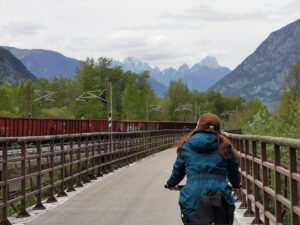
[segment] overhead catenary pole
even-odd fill
[[[31,118],[32,118],[32,84],[30,81],[28,84],[28,117]]]
[[[109,91],[109,98],[108,105],[109,103],[108,112],[108,131],[111,132],[113,131],[112,110],[112,85],[110,81],[108,81]]]
[[[108,88],[109,98],[107,103],[109,104],[108,107],[108,130],[110,134],[109,137],[109,143],[110,141],[109,147],[109,151],[112,152],[114,151],[113,139],[113,135],[112,133],[113,129],[112,112],[112,86],[111,81],[108,80]],[[111,171],[114,170],[115,165],[111,163],[110,168]],[[113,155],[109,156],[112,157],[112,156]]]
[[[149,105],[148,100],[147,98],[146,106],[146,110],[147,122],[149,121]]]

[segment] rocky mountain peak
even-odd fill
[[[149,66],[149,64],[137,59],[138,58],[132,57],[134,56],[130,56],[126,58],[123,61],[122,65],[123,69],[128,70],[135,72],[138,72],[149,71],[153,69]]]
[[[18,83],[23,80],[36,80],[36,77],[25,68],[21,61],[20,61],[6,49],[0,47],[0,82],[6,82],[10,84],[13,84]]]
[[[178,72],[182,72],[187,71],[189,70],[189,66],[186,64],[181,65],[178,69]]]
[[[300,20],[298,20],[270,34],[258,47],[253,54],[249,56],[229,74],[213,86],[212,89],[227,95],[239,95],[248,99],[253,99],[258,98],[267,105],[270,110],[273,110],[280,98],[281,93],[283,90],[283,85],[284,77],[287,73],[291,64],[298,58],[300,57]]]
[[[212,56],[208,56],[204,58],[200,63],[196,64],[198,66],[203,67],[205,66],[210,68],[214,68],[214,69],[222,67],[218,64],[216,57]]]

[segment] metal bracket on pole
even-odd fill
[[[177,107],[174,111],[176,112],[181,111],[192,111],[192,104],[184,104],[186,105],[181,105]]]
[[[149,112],[156,111],[157,111],[161,112],[163,109],[163,107],[159,105],[155,105],[149,104],[147,102],[147,122],[149,119]]]
[[[98,99],[106,103],[108,108],[108,131],[111,132],[112,132],[112,87],[111,82],[108,82],[108,89],[105,89],[93,91],[88,91],[83,93],[75,99],[77,100],[75,101],[85,101],[89,99]],[[105,91],[108,91],[109,97],[107,98],[103,98],[103,95]]]
[[[33,101],[33,102],[36,101],[44,99],[44,100],[49,101],[54,101],[54,99],[52,99],[52,98],[56,92],[50,91],[44,91],[38,90],[34,90],[34,93],[39,97],[34,100]]]
[[[106,90],[107,89],[102,89],[104,90],[90,91],[85,92],[76,98],[76,101],[85,101],[85,99],[92,99],[96,98],[102,101],[107,102],[107,100],[106,99],[101,97]]]
[[[154,111],[162,111],[162,106],[158,105],[149,105],[149,112]]]

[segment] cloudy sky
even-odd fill
[[[133,56],[148,63],[153,66],[158,66],[162,68],[171,67],[177,67],[184,63],[192,65],[208,55],[216,56],[220,64],[233,69],[255,50],[258,45],[272,32],[300,18],[300,0],[186,0],[88,0],[0,0],[0,45],[12,46],[30,49],[35,48],[48,49],[58,51],[67,56],[82,59],[89,57],[97,58],[103,56],[121,60],[128,56]]]

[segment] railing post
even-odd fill
[[[144,156],[145,158],[148,154],[146,153],[148,153],[146,145],[146,133],[147,132],[143,131],[143,144],[144,148],[143,146],[144,150]]]
[[[114,152],[113,145],[113,136],[111,131],[110,130],[109,141],[109,165],[108,169],[109,167],[109,172],[112,172],[113,170],[113,156]]]
[[[42,156],[41,141],[37,141],[37,152],[38,156],[37,161],[37,168],[38,172],[37,179],[37,187],[39,191],[36,197],[37,197],[37,203],[33,209],[38,210],[42,210],[46,209],[44,205],[43,205],[41,201],[42,201],[42,195],[41,172],[42,169],[41,164]]]
[[[95,160],[95,137],[94,135],[90,138],[92,138],[92,157],[91,162],[92,166],[93,170],[92,168],[92,173],[90,175],[90,179],[92,180],[96,180],[97,178],[95,174],[95,163],[96,165]]]
[[[50,186],[50,195],[46,202],[49,203],[53,202],[57,202],[56,198],[54,196],[55,192],[54,177],[54,141],[52,138],[50,141],[50,168],[51,166],[49,174],[51,188]]]
[[[119,143],[120,136],[119,134],[115,134],[114,149],[114,153],[115,151],[114,156],[115,154],[114,161],[115,161],[114,165],[114,169],[118,169],[120,166],[120,159],[119,161],[120,153],[119,145],[120,141]]]
[[[247,205],[247,209],[245,213],[244,214],[245,217],[251,217],[255,214],[254,213],[252,209],[251,200],[250,201],[249,196],[251,193],[251,186],[250,181],[247,177],[250,173],[250,163],[248,158],[246,157],[249,156],[249,141],[247,140],[245,140],[245,172],[246,178],[245,176],[246,184],[246,189],[247,197],[246,195]]]
[[[103,170],[105,174],[109,173],[108,166],[109,157],[108,153],[109,155],[109,139],[107,138],[109,138],[106,134],[103,138],[104,144],[104,151],[103,162],[105,165],[103,169]]]
[[[102,175],[103,177],[102,169],[103,171],[102,164],[102,151],[101,147],[102,149],[101,139],[101,135],[98,135],[97,138],[97,144],[98,144],[97,148],[98,160],[97,159],[98,163],[97,161],[98,167],[97,176],[101,177]]]
[[[266,143],[261,142],[262,165],[263,181],[263,187],[268,187],[268,170],[266,166],[264,166],[264,162],[268,161],[267,160],[266,147]],[[264,189],[263,191],[263,198],[264,216],[264,223],[265,225],[269,225],[269,219],[266,215],[266,211],[267,213],[269,210],[269,198],[268,194]]]
[[[30,216],[28,212],[26,210],[26,199],[27,201],[26,192],[26,142],[21,142],[21,158],[22,156],[21,163],[21,174],[23,178],[21,181],[21,193],[22,197],[21,202],[21,210],[17,216],[17,218],[21,218]]]
[[[274,161],[275,168],[274,166],[275,172],[275,211],[276,223],[282,223],[282,216],[281,218],[282,209],[280,201],[278,199],[278,195],[281,195],[281,181],[280,174],[277,170],[277,166],[278,168],[280,165],[280,146],[278,145],[274,145],[274,155],[275,163]]]
[[[135,163],[138,159],[138,140],[136,132],[133,136],[133,143],[134,147],[133,145],[134,152],[133,150],[135,156],[134,157],[134,161]]]
[[[89,147],[88,136],[85,136],[84,138],[84,142],[85,158],[85,169],[86,173],[85,171],[84,175],[85,173],[83,181],[86,183],[90,183],[91,181],[89,177],[89,164],[90,166],[89,159]]]
[[[65,145],[64,139],[63,137],[60,141],[61,161],[60,178],[61,178],[60,191],[58,194],[58,197],[63,197],[67,196],[67,193],[64,191],[65,187],[64,189],[65,179],[64,181],[65,175],[65,151],[64,153]]]
[[[73,139],[71,136],[70,141],[70,149],[69,153],[70,157],[70,173],[71,179],[69,183],[69,188],[68,186],[67,192],[70,192],[75,191],[74,184],[74,179],[73,174],[74,176],[74,170],[73,166],[74,162],[74,154],[73,156],[74,152],[73,148],[74,146]]]
[[[123,153],[122,151],[123,157],[123,161],[122,165],[125,166],[127,165],[127,148],[126,144],[127,138],[126,134],[123,134],[122,137],[122,145]]]
[[[297,214],[295,212],[294,206],[297,206],[298,204],[298,197],[297,182],[294,178],[293,180],[293,174],[296,174],[297,172],[297,161],[296,163],[297,158],[296,149],[294,148],[289,147],[289,160],[290,176],[289,175],[290,182],[290,186],[291,204],[291,225],[298,225],[299,223]]]
[[[7,155],[8,147],[8,143],[6,142],[4,142],[2,146],[3,146],[3,156],[2,167],[2,181],[4,181],[4,185],[2,187],[2,199],[4,206],[3,204],[2,212],[1,225],[11,225],[11,224],[7,217],[8,217],[8,212],[9,206],[8,201],[9,197],[8,186],[8,153]]]
[[[77,151],[77,157],[76,157],[78,162],[77,165],[77,172],[79,173],[77,179],[76,187],[83,187],[82,180],[82,174],[81,172],[82,168],[81,153],[81,149],[82,147],[81,142],[82,136],[80,136],[79,138],[78,136]]]
[[[258,170],[258,166],[254,159],[257,158],[257,143],[256,141],[252,141],[252,161],[253,175],[254,181],[252,185],[253,185],[254,193],[254,202],[257,202],[259,199],[259,189],[257,185],[256,186],[255,181],[259,179],[258,174],[259,176]],[[254,221],[253,219],[252,224],[263,224],[262,220],[260,218],[259,208],[254,203],[255,216]]]
[[[243,140],[238,140],[238,146],[237,146],[241,153],[241,162],[240,166],[241,170],[241,173],[242,174],[247,171],[245,171],[245,153]],[[246,194],[245,195],[242,191],[245,190],[246,190],[246,181],[245,183],[246,178],[242,175],[241,175],[242,187],[241,193],[241,197],[242,203],[239,208],[242,209],[247,207]]]

